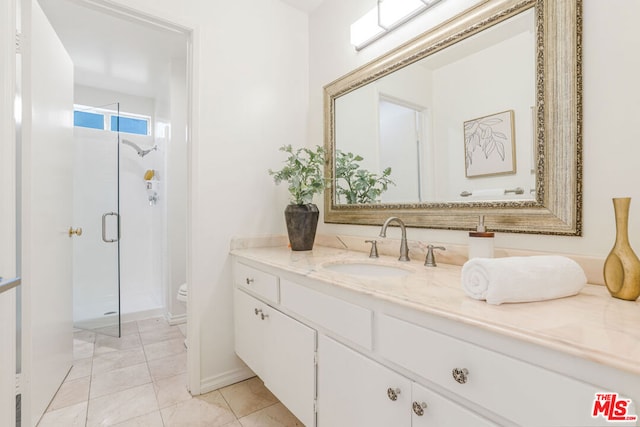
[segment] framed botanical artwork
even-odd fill
[[[515,135],[514,126],[514,110],[506,111],[470,120],[464,122],[465,170],[465,176],[469,178],[505,174],[514,174],[516,170]]]

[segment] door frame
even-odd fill
[[[186,282],[192,285],[193,269],[192,255],[193,251],[192,224],[194,220],[193,182],[198,177],[197,149],[199,135],[198,128],[199,82],[198,67],[200,55],[199,50],[199,30],[186,23],[171,18],[154,15],[138,9],[134,6],[125,6],[122,0],[122,5],[112,0],[76,0],[81,3],[101,13],[106,13],[127,19],[131,21],[153,26],[163,30],[173,31],[184,35],[187,41],[186,82],[187,106],[186,116],[187,172],[187,186],[186,263]],[[199,395],[201,391],[201,371],[200,366],[201,354],[199,318],[193,307],[197,307],[197,286],[189,286],[187,306],[192,308],[187,311],[187,338],[188,342],[187,363],[188,388],[193,395]],[[168,295],[169,299],[174,296]]]
[[[186,73],[187,111],[187,218],[187,231],[186,277],[187,283],[192,283],[193,269],[192,255],[193,251],[192,225],[194,216],[193,201],[193,182],[198,176],[197,165],[197,143],[199,135],[197,114],[199,93],[199,76],[197,72],[199,61],[199,34],[198,30],[180,22],[176,22],[106,0],[78,0],[89,6],[140,22],[183,33],[187,40],[187,69]],[[16,73],[15,36],[16,31],[21,29],[20,22],[20,0],[8,0],[2,3],[2,8],[0,15],[0,24],[6,23],[11,25],[0,25],[0,55],[6,56],[6,60],[2,62],[6,78],[0,82],[0,91],[10,90],[9,96],[1,96],[2,108],[6,106],[13,112],[15,95]],[[13,115],[3,114],[0,118],[0,138],[1,167],[0,174],[10,191],[15,191],[18,198],[20,194],[19,184],[15,181],[16,165],[15,148],[17,137],[17,130]],[[187,360],[188,374],[188,388],[193,395],[201,394],[200,343],[200,328],[197,313],[192,309],[187,311],[187,321],[189,348]],[[197,287],[190,286],[187,304],[191,307],[197,307]],[[3,220],[0,224],[5,229],[11,228],[15,233],[15,224]],[[13,171],[14,181],[4,180],[4,175],[8,174]],[[0,389],[0,409],[4,409],[2,400],[5,396]],[[6,150],[15,153],[13,157],[3,155]],[[0,256],[4,257],[4,247],[0,247]],[[12,381],[11,385],[13,396],[15,392]],[[15,257],[15,244],[12,248]],[[12,365],[16,366],[15,359]],[[8,16],[3,15],[8,11]]]
[[[0,3],[0,88],[0,274],[7,278],[17,276],[17,236],[16,221],[17,217],[16,202],[17,190],[15,105],[16,101],[16,0],[7,0]],[[16,425],[16,396],[17,348],[16,289],[0,294],[0,346],[3,350],[0,354],[0,425]]]

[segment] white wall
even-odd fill
[[[344,152],[350,152],[362,156],[364,160],[359,163],[361,167],[377,174],[381,174],[384,169],[393,165],[389,162],[388,155],[378,143],[381,140],[379,102],[381,98],[394,99],[421,110],[430,107],[432,102],[431,71],[419,66],[402,68],[391,75],[386,76],[344,96],[337,99],[335,109],[340,112],[336,116],[336,147]],[[384,199],[398,202],[409,199],[417,201],[417,191],[407,192],[398,191],[391,185],[388,191],[382,195]],[[402,182],[398,168],[392,168],[391,179],[397,183]]]
[[[277,168],[284,158],[277,148],[283,144],[304,145],[306,141],[308,102],[308,20],[305,14],[277,0],[249,0],[229,2],[215,2],[160,0],[116,0],[118,4],[194,29],[194,68],[192,144],[190,148],[189,180],[191,184],[191,240],[188,250],[191,259],[190,294],[190,332],[198,333],[200,350],[193,344],[189,349],[201,355],[198,366],[190,366],[192,374],[199,371],[203,390],[232,380],[244,368],[233,352],[232,285],[229,243],[232,237],[242,235],[281,234],[285,232],[283,213],[288,198],[284,187],[276,187],[266,171],[270,168]]]
[[[533,33],[524,32],[438,69],[434,71],[434,103],[433,116],[437,162],[435,162],[438,193],[437,200],[465,200],[458,195],[463,191],[472,191],[482,189],[507,189],[519,186],[525,189],[524,198],[531,198],[530,188],[535,188],[535,179],[531,178],[533,136],[532,109],[535,104],[535,62],[534,51],[535,41]],[[463,151],[464,132],[462,122],[501,112],[513,109],[514,115],[514,154],[516,158],[516,173],[502,176],[466,178]],[[473,70],[474,79],[469,79],[469,70]],[[535,16],[530,13],[531,23]]]
[[[76,84],[74,87],[74,103],[92,107],[97,107],[114,108],[110,105],[119,102],[120,104],[120,111],[123,113],[130,113],[145,114],[154,117],[155,103],[152,98],[138,96],[91,87]]]
[[[632,203],[629,228],[631,243],[640,251],[640,188],[638,184],[637,159],[640,155],[640,127],[636,126],[640,84],[636,75],[640,65],[640,56],[634,53],[640,51],[640,35],[635,17],[640,16],[640,2],[629,0],[615,0],[604,2],[597,0],[584,0],[583,5],[583,136],[584,151],[583,202],[583,237],[562,237],[498,233],[495,246],[600,256],[604,258],[613,245],[615,228],[611,198],[618,196],[629,196],[635,199]],[[349,44],[349,25],[372,7],[369,0],[327,0],[310,15],[310,144],[322,144],[322,87],[332,81],[425,30],[428,17],[420,17],[358,53]],[[428,242],[458,243],[467,244],[467,233],[463,231],[413,229],[408,232],[410,239]],[[320,224],[319,233],[342,233],[369,237],[377,234],[377,227]],[[458,2],[442,2],[441,6]]]
[[[165,160],[166,210],[166,240],[165,281],[169,291],[168,298],[168,313],[170,321],[183,318],[186,312],[185,305],[177,301],[176,297],[179,287],[186,282],[187,208],[187,191],[188,185],[186,129],[188,105],[187,107],[186,64],[185,60],[176,60],[172,65],[172,76],[169,91],[170,121],[171,125]]]

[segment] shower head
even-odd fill
[[[144,157],[152,151],[158,150],[157,149],[157,145],[155,145],[151,148],[147,149],[143,149],[139,146],[131,141],[130,141],[126,139],[122,139],[121,143],[127,145],[131,147],[135,150],[140,157]]]

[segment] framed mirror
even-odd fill
[[[495,231],[581,236],[582,176],[581,37],[581,0],[487,0],[324,87],[325,145],[327,156],[325,175],[333,183],[325,192],[325,222],[371,225],[380,225],[388,216],[399,216],[409,226],[445,229],[473,229],[477,223],[478,215],[485,215],[485,225]]]

